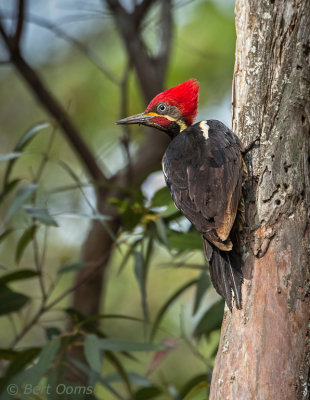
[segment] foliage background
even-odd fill
[[[3,389],[2,398],[7,398],[6,387],[11,382],[41,384],[55,381],[56,370],[62,382],[65,378],[64,369],[69,365],[61,357],[72,345],[84,346],[85,364],[77,366],[87,375],[87,383],[95,387],[96,398],[108,400],[119,398],[196,399],[205,398],[205,374],[209,383],[218,342],[223,303],[209,284],[200,237],[176,211],[164,186],[160,169],[146,177],[139,190],[133,191],[131,200],[113,199],[107,200],[117,206],[122,222],[109,263],[98,324],[78,324],[80,316],[72,308],[71,292],[58,302],[59,297],[73,286],[77,270],[88,267],[79,262],[81,248],[92,220],[99,217],[93,187],[74,152],[48,114],[43,110],[10,64],[2,63],[0,70],[0,180],[5,188],[7,166],[15,160],[9,179],[17,183],[1,197],[0,264],[1,327],[0,336],[2,361],[1,366]],[[111,176],[128,164],[123,135],[130,135],[129,151],[133,158],[148,132],[136,127],[125,133],[113,123],[120,117],[122,93],[120,87],[112,80],[120,80],[126,68],[126,53],[112,18],[102,1],[52,1],[42,2],[33,0],[28,3],[28,18],[22,44],[25,57],[40,74],[78,127],[107,176]],[[215,118],[230,126],[230,106],[235,37],[232,2],[216,1],[180,0],[173,3],[174,28],[170,62],[164,87],[171,87],[194,76],[201,82],[199,118]],[[129,70],[126,115],[141,112],[145,107],[135,73]],[[155,3],[143,23],[143,36],[150,51],[156,53],[159,12]],[[19,335],[35,315],[42,301],[42,281],[46,292],[52,289],[49,299],[56,304],[41,315],[25,334]],[[55,27],[79,41],[108,73],[103,72],[69,40],[62,39]],[[146,346],[141,350],[149,350],[150,336],[158,315],[162,315],[152,342],[166,345],[171,350],[162,354],[157,346],[151,351],[140,351],[139,344]],[[5,26],[9,27],[16,4],[0,1],[0,10]],[[4,156],[13,152],[20,138],[28,136],[34,134],[18,155]],[[41,363],[43,374],[34,379],[25,367]],[[23,201],[21,188],[34,184],[38,185]],[[114,353],[113,343],[101,341],[103,336],[126,341],[118,344]],[[1,62],[7,58],[4,44],[0,42]],[[193,284],[174,298],[174,294],[191,280]],[[23,364],[21,356],[32,350],[33,354]],[[46,362],[42,356],[44,350],[53,355]],[[68,322],[71,318],[75,322],[68,332]],[[132,349],[129,356],[118,352]],[[40,130],[41,122],[51,124]],[[111,360],[111,350],[119,362]],[[46,398],[44,391],[35,398]],[[132,2],[123,2],[129,10]],[[158,365],[153,362],[157,354]],[[87,340],[81,344],[81,336]]]

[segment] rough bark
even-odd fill
[[[233,96],[233,127],[246,145],[256,139],[257,143],[245,157],[249,170],[249,179],[246,185],[246,225],[243,233],[244,245],[244,260],[243,309],[225,313],[220,344],[213,373],[210,399],[243,399],[308,399],[310,395],[310,319],[309,222],[310,176],[309,172],[310,124],[310,2],[305,0],[237,0],[235,9],[237,38]]]

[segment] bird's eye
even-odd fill
[[[167,105],[164,103],[160,103],[157,107],[158,112],[161,113],[165,112],[167,109]]]

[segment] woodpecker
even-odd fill
[[[205,256],[209,264],[211,280],[216,290],[225,300],[230,310],[232,310],[232,291],[237,308],[241,309],[242,264],[240,240],[240,232],[243,222],[243,213],[244,205],[242,193],[242,185],[246,175],[245,165],[242,156],[243,147],[238,137],[226,126],[222,122],[212,119],[194,123],[197,114],[199,85],[198,80],[191,79],[157,95],[149,104],[144,112],[118,121],[117,124],[140,124],[158,129],[168,134],[171,140],[162,159],[162,167],[167,187],[176,206],[202,235]]]

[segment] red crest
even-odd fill
[[[169,89],[157,95],[149,104],[145,112],[151,111],[157,104],[161,102],[165,102],[173,106],[177,107],[180,111],[185,120],[188,125],[192,125],[197,115],[199,91],[199,82],[195,79],[192,78],[187,81]]]

